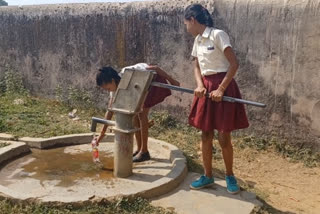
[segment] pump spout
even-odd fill
[[[110,126],[115,126],[115,121],[107,120],[99,118],[93,117],[92,118],[91,131],[94,132],[96,132],[96,128],[98,123],[103,124]]]

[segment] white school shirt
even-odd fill
[[[222,72],[227,72],[230,65],[229,61],[227,59],[224,54],[224,50],[228,47],[231,47],[229,36],[223,31],[215,28],[207,27],[202,35],[198,35],[195,39],[193,48],[191,56],[199,58],[198,60],[202,75],[205,76]]]
[[[126,69],[135,69],[144,70],[148,70],[146,69],[149,65],[145,63],[139,63],[131,66],[129,66],[122,68],[122,69],[120,73],[118,73],[121,78],[124,73]],[[109,95],[112,100],[114,96],[114,92],[110,92]]]

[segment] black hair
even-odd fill
[[[200,4],[192,4],[187,7],[185,11],[185,19],[187,20],[191,20],[191,16],[192,17],[198,21],[199,23],[204,25],[208,27],[213,27],[213,20],[208,10]]]
[[[96,76],[96,82],[98,86],[102,86],[103,84],[107,84],[112,82],[113,78],[114,79],[116,84],[118,85],[121,79],[121,78],[116,70],[115,70],[111,67],[102,67],[98,72]]]

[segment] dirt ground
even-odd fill
[[[307,213],[313,214],[320,213],[320,190],[319,186],[320,178],[320,167],[308,168],[302,163],[292,161],[282,157],[270,149],[262,151],[257,151],[251,148],[240,149],[235,146],[234,172],[238,178],[241,185],[242,186],[257,193],[260,199],[264,200],[268,208],[268,213]],[[223,160],[219,159],[213,161],[213,166],[216,170],[215,173],[221,176],[224,170]],[[215,141],[215,147],[218,147],[218,143]]]
[[[258,214],[275,213],[297,213],[316,214],[320,213],[320,189],[318,184],[320,183],[320,169],[319,154],[313,153],[307,150],[287,146],[281,139],[260,139],[249,136],[244,137],[234,137],[232,141],[234,146],[234,171],[239,183],[243,189],[256,193],[258,199],[263,202],[263,207],[257,209],[253,212]],[[150,135],[155,138],[164,140],[177,146],[183,151],[187,158],[189,171],[194,171],[199,173],[203,173],[200,147],[201,133],[195,129],[176,123],[171,117],[166,114],[160,113],[154,113],[155,126],[150,129]],[[214,140],[213,145],[213,172],[215,177],[224,178],[225,172],[225,168],[218,140]]]

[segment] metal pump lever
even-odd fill
[[[256,102],[252,101],[249,101],[241,99],[225,96],[223,96],[222,100],[228,102],[239,103],[256,106],[257,107],[265,108],[266,106],[266,104]],[[153,86],[170,89],[170,90],[174,90],[186,93],[193,94],[194,94],[194,90],[180,87],[167,84],[165,84],[157,82],[152,82],[151,85]],[[205,97],[209,97],[209,93],[206,93]]]

